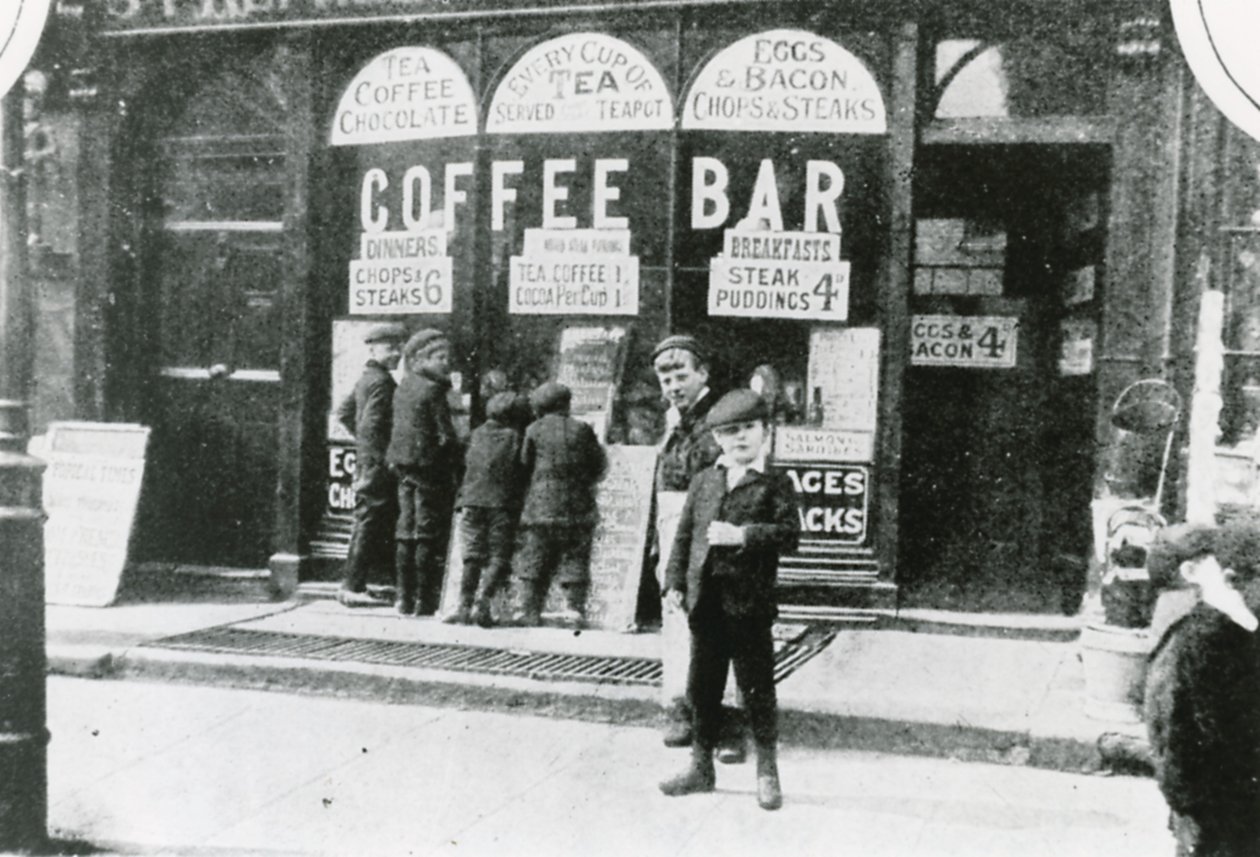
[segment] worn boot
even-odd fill
[[[415,612],[417,589],[417,582],[414,563],[415,553],[415,545],[413,541],[399,540],[396,546],[395,566],[397,587],[395,605],[397,612],[402,615],[411,615]]]
[[[777,750],[775,746],[759,746],[757,748],[757,798],[759,806],[765,810],[778,810],[782,805],[782,796],[777,765]]]
[[[660,783],[659,788],[666,796],[679,796],[713,791],[715,787],[715,772],[711,747],[702,746],[697,742],[692,748],[690,763],[687,769],[678,775]]]
[[[442,622],[446,624],[454,624],[465,625],[470,624],[473,605],[473,598],[461,596],[460,601],[456,609],[448,613],[442,618]]]
[[[492,567],[483,573],[474,597],[470,620],[474,624],[484,628],[493,627],[495,623],[491,605],[494,594],[498,587],[498,576]]]
[[[419,540],[416,544],[414,564],[416,581],[416,597],[415,612],[417,616],[431,616],[436,613],[439,601],[442,572],[441,563],[434,544],[426,540]]]
[[[518,583],[518,609],[513,618],[513,624],[519,627],[538,627],[541,622],[541,612],[540,597],[538,581],[533,579],[521,579]]]
[[[717,760],[724,764],[744,764],[747,759],[747,748],[750,738],[746,716],[742,709],[724,705],[722,709],[722,721]]]
[[[663,736],[663,743],[668,747],[682,747],[689,746],[692,742],[692,715],[690,707],[685,700],[676,700],[667,713],[668,720]]]
[[[586,628],[586,607],[588,590],[585,585],[573,585],[564,585],[565,607],[559,617],[563,623],[579,630]]]

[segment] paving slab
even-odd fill
[[[528,677],[272,655],[179,650],[160,645],[165,638],[213,627],[380,642],[473,646],[516,651],[658,659],[660,640],[656,634],[563,629],[477,628],[399,616],[386,608],[351,609],[323,600],[308,603],[218,604],[137,604],[108,608],[48,607],[49,669],[60,674],[172,681],[280,690],[402,703],[529,713],[550,717],[651,726],[662,722],[658,690],[655,686],[586,681],[546,681]],[[861,749],[1073,770],[1098,768],[1097,738],[1110,730],[1141,736],[1141,725],[1086,718],[1078,641],[1061,634],[1020,636],[986,633],[976,636],[860,626],[839,629],[832,643],[778,684],[781,728],[785,745]],[[944,617],[933,625],[954,624],[956,617]]]

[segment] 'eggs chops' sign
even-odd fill
[[[1225,116],[1252,137],[1260,141],[1260,54],[1255,47],[1256,34],[1260,31],[1260,7],[1256,3],[1237,0],[1171,0],[1173,19],[1183,52],[1199,84]]]
[[[682,128],[698,130],[800,132],[823,132],[839,134],[885,134],[886,118],[883,98],[875,78],[856,56],[831,40],[803,30],[776,29],[742,38],[716,54],[696,76],[683,103]]]
[[[17,79],[22,74],[34,53],[47,17],[50,0],[5,0],[0,6],[0,96],[6,94]]]

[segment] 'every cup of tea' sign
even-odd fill
[[[496,89],[488,112],[486,132],[496,134],[563,133],[658,130],[672,128],[674,120],[673,100],[658,70],[640,50],[620,39],[600,33],[582,32],[557,37],[531,48],[515,64]]]

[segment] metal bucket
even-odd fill
[[[1141,722],[1141,707],[1148,652],[1150,647],[1149,633],[1144,629],[1133,629],[1104,625],[1085,625],[1080,636],[1081,655],[1085,679],[1085,714],[1091,718],[1113,722],[1132,723]]]

